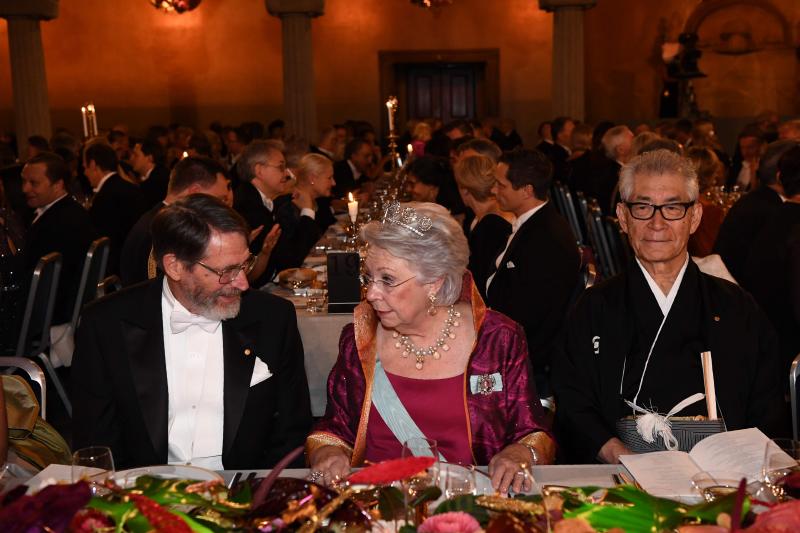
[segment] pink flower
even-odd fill
[[[480,525],[474,517],[464,512],[450,512],[446,513],[434,515],[426,519],[418,529],[418,533],[473,533],[480,530]]]

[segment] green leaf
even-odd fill
[[[472,495],[461,495],[442,502],[434,510],[433,514],[440,514],[448,512],[454,512],[458,511],[467,513],[474,517],[483,527],[487,526],[489,522],[490,516],[487,509],[479,506],[475,503],[476,497]]]
[[[383,520],[392,520],[403,516],[404,506],[404,500],[403,493],[396,487],[387,486],[379,488],[378,507]]]
[[[238,486],[242,488],[234,494],[229,494],[229,501],[241,504],[248,504],[252,502],[252,491],[251,486],[249,482],[245,483],[240,483]]]
[[[413,526],[409,525],[404,525],[398,530],[399,532],[400,533],[417,533],[417,528]]]
[[[441,489],[437,486],[430,486],[422,490],[414,499],[409,502],[409,507],[416,507],[424,503],[428,502],[433,501],[441,497],[442,493]]]
[[[181,517],[192,530],[196,533],[214,533],[214,530],[207,527],[201,524],[185,513],[175,510],[171,510],[170,512]]]
[[[717,517],[721,513],[725,513],[732,515],[734,504],[735,506],[736,493],[730,493],[711,502],[705,502],[691,506],[687,508],[687,516],[697,518],[707,522],[715,522]],[[745,497],[742,506],[742,511],[741,516],[745,516],[749,510],[751,503],[749,498]]]

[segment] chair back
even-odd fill
[[[11,370],[18,369],[26,373],[29,381],[36,383],[38,385],[40,392],[38,400],[40,405],[40,415],[42,419],[46,419],[46,386],[45,375],[41,368],[34,362],[28,358],[18,357],[0,357],[0,367],[4,367]]]
[[[622,230],[617,218],[608,216],[603,218],[604,227],[611,255],[611,259],[617,272],[621,272],[625,267],[630,256],[627,236]]]
[[[53,252],[41,258],[34,270],[21,326],[15,355],[19,357],[34,356],[47,350],[50,344],[50,328],[61,269],[62,260],[61,253]],[[33,337],[40,335],[38,340]]]
[[[97,288],[97,296],[98,298],[118,291],[122,289],[122,284],[119,276],[115,275],[111,275],[104,278],[98,283]]]
[[[571,193],[566,185],[560,182],[556,182],[553,187],[554,193],[554,198],[557,198],[557,206],[562,215],[566,218],[569,224],[578,245],[582,245],[585,242],[575,206]]]
[[[614,275],[618,272],[614,263],[602,217],[602,212],[596,200],[592,199],[588,206],[589,214],[588,226],[591,230],[592,242],[592,247],[598,260],[600,272],[604,278],[608,278]]]
[[[552,199],[558,211],[566,218],[566,213],[564,204],[564,200],[560,186],[560,182],[554,181],[551,187],[551,193]]]
[[[104,278],[110,249],[110,239],[107,237],[102,237],[92,242],[87,252],[83,268],[75,301],[71,322],[73,333],[76,329],[78,320],[82,308],[98,296],[98,283]]]

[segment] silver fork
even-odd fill
[[[234,487],[238,482],[241,478],[243,474],[241,471],[237,471],[232,478],[227,487],[230,489]]]

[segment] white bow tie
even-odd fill
[[[173,310],[170,317],[170,327],[173,334],[178,334],[187,330],[190,326],[195,325],[201,328],[208,333],[214,333],[220,324],[220,320],[213,320],[202,316],[185,313],[179,310]]]

